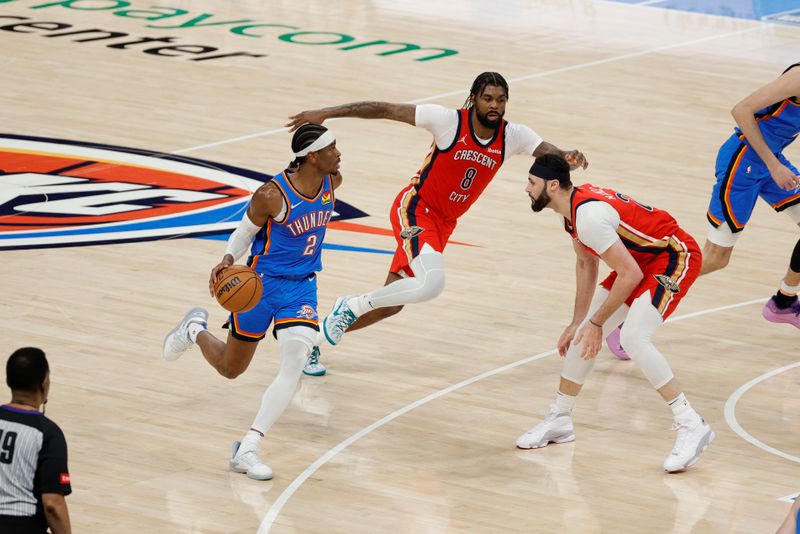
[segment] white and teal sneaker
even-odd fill
[[[338,298],[330,314],[324,320],[322,325],[324,334],[326,338],[331,345],[336,345],[341,339],[348,328],[356,321],[357,317],[350,308],[348,304],[349,296],[344,296]]]
[[[315,346],[308,358],[303,370],[303,373],[310,376],[322,376],[326,374],[326,368],[319,362],[320,350],[318,346]]]

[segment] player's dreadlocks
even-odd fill
[[[473,97],[478,97],[487,85],[497,86],[503,88],[508,99],[509,91],[508,84],[502,75],[496,72],[485,72],[477,76],[470,89],[470,93],[465,102],[463,107],[468,109],[472,107],[472,101]]]
[[[308,123],[302,126],[294,133],[291,144],[292,151],[296,153],[309,146],[328,130],[325,126]],[[293,169],[298,167],[305,161],[306,156],[296,158],[289,164],[289,168]]]

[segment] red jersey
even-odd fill
[[[440,151],[435,142],[422,167],[411,181],[417,191],[418,196],[432,209],[445,219],[454,220],[462,216],[478,198],[498,171],[504,160],[505,148],[505,129],[507,122],[503,120],[495,132],[493,138],[485,145],[480,142],[473,131],[469,118],[470,109],[458,109],[458,131],[453,142],[448,148]]]
[[[619,214],[620,223],[616,231],[623,243],[640,266],[648,264],[660,257],[662,253],[670,253],[683,248],[679,243],[691,237],[679,227],[676,221],[668,212],[639,203],[627,196],[607,188],[584,184],[573,189],[571,200],[571,222],[565,218],[564,224],[565,229],[572,237],[580,242],[575,226],[577,208],[587,202],[600,201],[610,204]],[[583,246],[593,254],[598,255],[595,251],[585,245]]]

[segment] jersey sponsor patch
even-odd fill
[[[60,484],[65,485],[67,485],[71,484],[70,474],[68,473],[61,473],[60,476]]]
[[[668,291],[674,294],[680,293],[680,289],[679,284],[669,277],[662,274],[654,275],[654,277],[658,283]]]
[[[331,193],[329,192],[324,192],[321,198],[321,201],[322,205],[330,204],[331,200]]]

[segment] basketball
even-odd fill
[[[263,287],[261,278],[249,267],[241,265],[233,265],[221,271],[214,286],[214,295],[219,304],[228,311],[238,313],[250,310],[258,303],[262,295]]]

